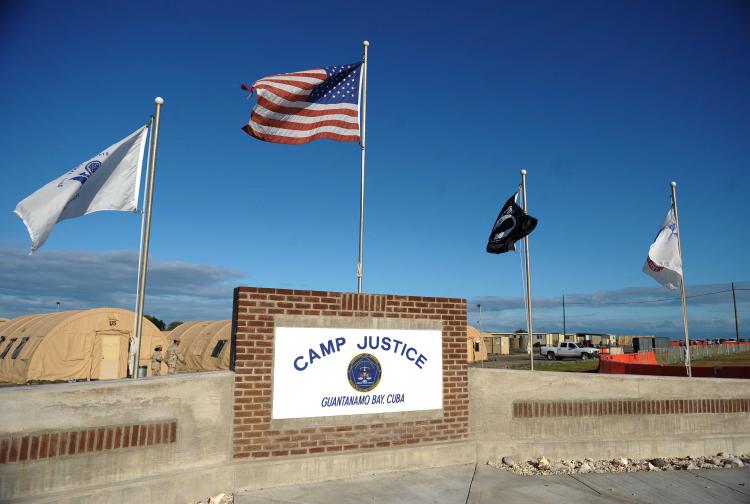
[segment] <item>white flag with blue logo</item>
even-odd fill
[[[642,271],[651,276],[663,286],[671,290],[679,289],[682,281],[682,262],[679,251],[677,223],[674,217],[673,209],[670,209],[664,221],[654,242],[650,247],[647,259]]]
[[[22,219],[28,230],[32,241],[32,251],[38,249],[47,239],[55,224],[63,220],[78,217],[101,210],[130,211],[137,210],[141,169],[147,135],[147,126],[143,126],[133,133],[55,180],[47,184],[20,202],[15,209],[15,213]]]

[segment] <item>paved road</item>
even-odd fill
[[[463,465],[441,468],[376,475],[307,485],[280,487],[249,492],[235,495],[235,504],[275,503],[302,504],[374,503],[415,504],[425,503],[458,504],[500,503],[517,504],[584,504],[623,503],[656,504],[678,503],[683,504],[750,504],[750,469],[654,472],[650,473],[604,474],[528,477],[518,476],[486,466]]]

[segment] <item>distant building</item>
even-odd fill
[[[616,346],[616,336],[611,334],[591,333],[570,333],[540,332],[534,332],[532,340],[532,345],[536,347],[541,346],[555,346],[563,342],[569,342],[598,347],[605,346]],[[508,338],[509,342],[509,348],[511,352],[525,352],[528,346],[528,338],[527,333],[491,332],[491,336]],[[493,354],[492,349],[488,353]]]
[[[508,355],[510,352],[510,339],[508,336],[489,334],[491,333],[483,333],[483,340],[489,356],[498,355]]]
[[[657,337],[653,335],[623,335],[618,338],[618,342],[619,346],[623,347],[625,353],[636,353],[640,351],[650,351],[656,349],[669,347],[671,345],[669,338],[663,337]]]
[[[489,333],[494,337],[501,337],[508,338],[509,342],[509,351],[511,352],[526,351],[528,346],[528,333],[493,332]],[[532,334],[532,346],[557,345],[559,341],[566,341],[563,334],[557,333],[536,332]]]
[[[617,339],[615,335],[603,333],[575,333],[576,342],[587,346],[600,347],[608,347],[617,345]]]

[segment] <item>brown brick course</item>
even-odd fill
[[[0,441],[0,464],[7,462],[8,458],[8,454],[10,447],[10,440],[6,438],[2,438]]]
[[[46,433],[40,436],[39,458],[47,458],[49,453],[49,442],[50,434]]]
[[[0,464],[43,460],[62,456],[79,455],[94,451],[125,449],[129,447],[175,443],[177,439],[177,423],[174,419],[160,422],[143,425],[124,425],[59,432],[44,432],[25,434],[10,434],[0,435]],[[134,433],[133,441],[129,442],[127,435],[130,431]],[[137,436],[142,429],[143,437],[139,444]]]
[[[29,455],[28,456],[29,450],[30,440],[29,436],[23,436],[20,441],[20,445],[19,458],[20,461],[24,461],[28,459]]]
[[[745,398],[739,399],[684,399],[662,400],[635,399],[623,401],[613,400],[544,401],[514,401],[512,413],[513,418],[575,417],[601,416],[661,415],[746,413],[750,413],[750,399]]]
[[[410,296],[363,294],[249,287],[239,287],[234,293],[232,362],[235,373],[233,454],[235,458],[266,458],[373,449],[467,439],[469,431],[468,378],[465,351],[466,325],[466,303],[465,299]],[[440,419],[356,424],[334,427],[273,429],[271,419],[272,363],[275,315],[299,316],[378,317],[393,319],[441,320],[443,328],[443,413]]]

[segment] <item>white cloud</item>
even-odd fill
[[[83,309],[106,306],[114,306],[132,310],[134,306],[137,276],[137,254],[130,252],[38,252],[31,256],[19,250],[5,249],[0,251],[0,316],[9,317],[32,313],[54,311],[58,300],[63,309]],[[231,319],[232,309],[232,289],[241,284],[246,275],[241,272],[226,268],[200,264],[175,262],[163,262],[150,259],[145,306],[145,311],[167,321],[201,319]]]
[[[679,292],[675,293],[657,287],[653,288],[629,288],[585,294],[566,294],[566,331],[623,334],[651,334],[676,338],[682,337],[683,331]],[[693,338],[735,337],[731,290],[729,284],[690,285],[687,290],[687,301],[690,333]],[[482,305],[482,329],[493,331],[512,331],[526,327],[525,307],[523,297],[501,297],[483,296],[470,299],[468,309],[468,322],[476,327],[478,320],[477,303]],[[533,298],[534,330],[555,332],[562,331],[562,297],[548,298]],[[740,289],[737,293],[740,328],[746,327],[750,294],[747,283],[735,284]],[[742,332],[740,336],[747,337],[747,332]],[[703,294],[725,291],[717,294]]]

